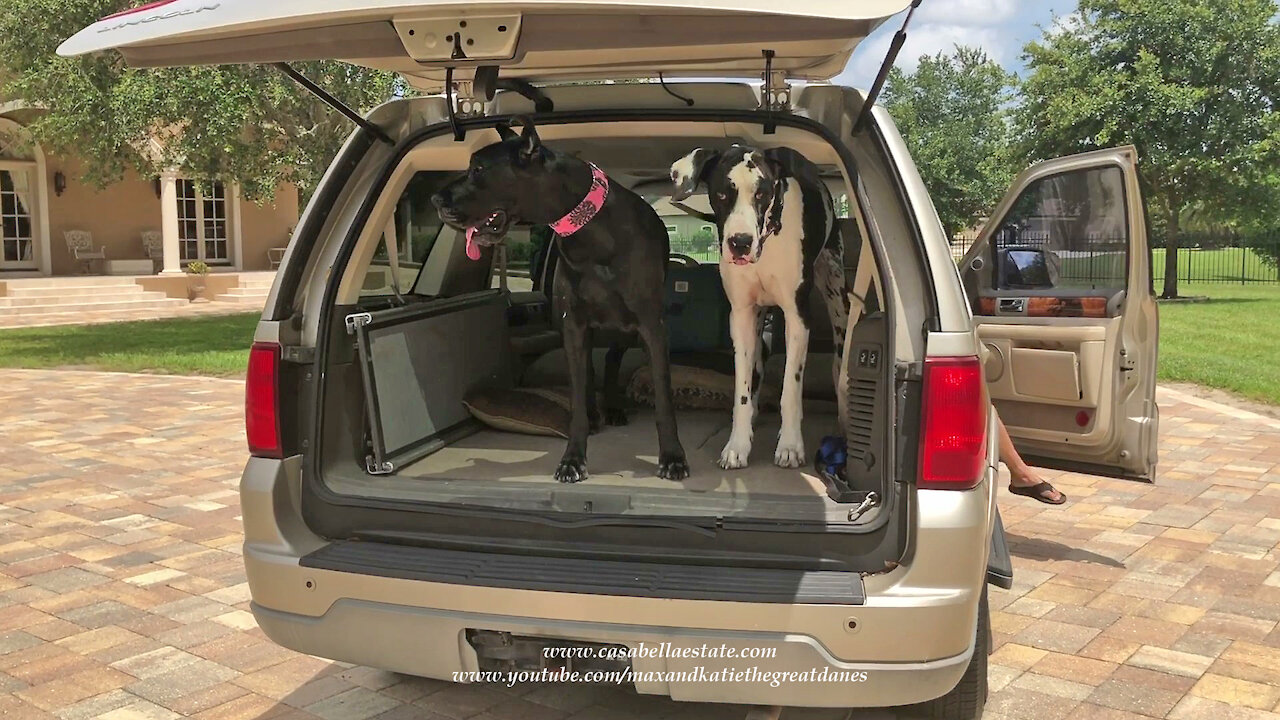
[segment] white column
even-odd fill
[[[180,274],[183,272],[180,263],[179,222],[177,199],[177,173],[170,171],[161,174],[161,220],[163,259],[162,275]]]
[[[36,219],[35,237],[37,258],[39,271],[42,276],[52,276],[51,237],[51,230],[49,218],[49,209],[50,201],[48,189],[50,183],[47,174],[47,169],[43,153],[37,144],[35,148],[36,162],[36,177],[34,183],[34,193],[38,210],[32,213]]]
[[[233,266],[236,271],[244,271],[243,237],[241,215],[241,203],[240,188],[238,183],[230,183],[231,196],[228,200],[227,207],[228,219],[230,226],[231,242],[233,258]]]

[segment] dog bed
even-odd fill
[[[485,388],[472,391],[463,400],[463,404],[471,415],[485,425],[496,430],[516,433],[567,438],[571,415],[571,403],[567,392],[559,389],[543,388]]]
[[[673,403],[678,410],[721,410],[732,407],[734,391],[734,376],[710,369],[680,365],[671,365]],[[627,390],[627,395],[633,403],[650,407],[654,406],[654,392],[651,369],[647,364],[633,372]],[[761,390],[760,404],[762,408],[775,409],[779,406],[779,392],[767,383]]]

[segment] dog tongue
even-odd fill
[[[466,254],[469,259],[473,261],[478,261],[481,257],[481,251],[474,239],[477,229],[474,227],[468,227],[466,231]]]
[[[737,265],[744,265],[748,264],[747,258],[743,257],[737,257],[732,261]]]

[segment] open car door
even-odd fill
[[[1016,446],[1029,462],[1046,467],[1152,481],[1157,460],[1158,409],[1154,398],[1158,339],[1158,314],[1152,290],[1147,230],[1133,147],[1122,147],[1055,159],[1034,165],[1019,176],[959,266],[980,339],[986,349],[985,368],[991,397]]]

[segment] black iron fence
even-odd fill
[[[1191,232],[1182,234],[1179,242],[1177,272],[1179,281],[1195,283],[1280,284],[1280,233],[1244,236],[1235,234]],[[1081,280],[1095,279],[1100,280],[1109,279],[1117,270],[1114,264],[1105,260],[1111,248],[1098,248],[1099,254],[1089,253],[1088,261],[1068,259],[1063,263],[1066,276]],[[1162,246],[1152,248],[1152,269],[1156,286],[1163,282],[1167,250]],[[974,233],[954,237],[951,246],[953,255],[958,262],[976,239]],[[1153,238],[1153,244],[1162,244],[1163,238]]]

